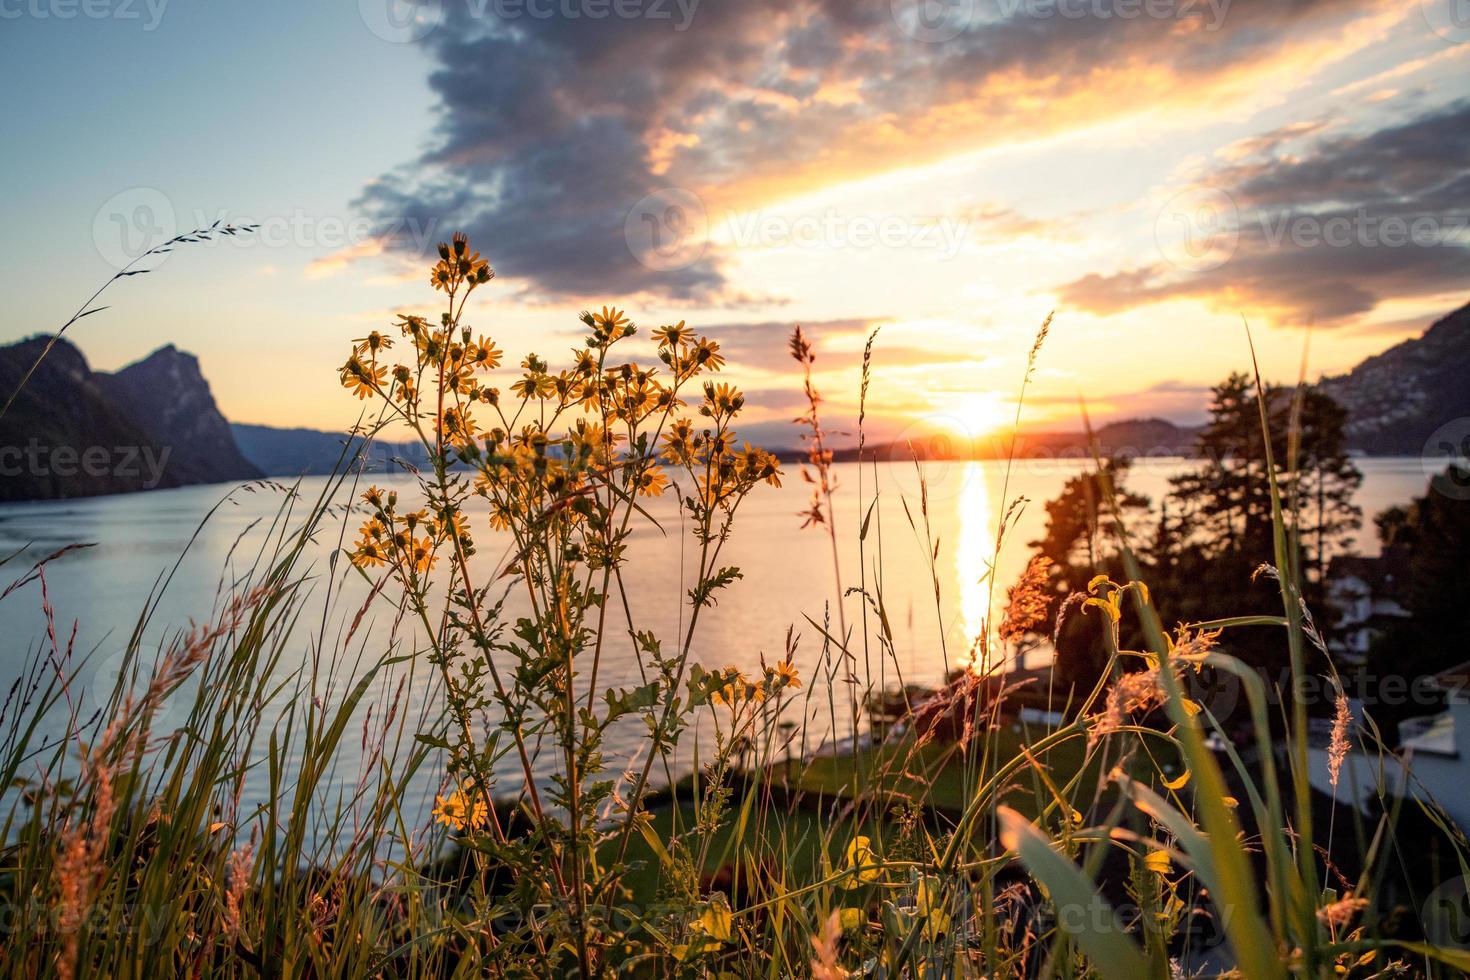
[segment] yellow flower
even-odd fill
[[[500,365],[503,354],[488,337],[482,335],[472,347],[469,353],[468,358],[474,365],[482,370],[492,370]]]
[[[492,529],[503,531],[508,530],[512,527],[515,509],[503,503],[497,502],[492,505],[490,513],[490,522]]]
[[[386,368],[365,364],[354,353],[340,370],[342,385],[353,392],[360,399],[365,399],[375,392],[383,383],[386,377]]]
[[[467,536],[469,529],[468,522],[463,513],[456,508],[447,508],[439,511],[439,527],[442,534],[453,535],[463,539]]]
[[[724,357],[718,353],[719,349],[718,343],[707,338],[700,338],[695,348],[693,357],[696,364],[701,367],[716,371],[724,364]]]
[[[771,672],[780,687],[801,688],[801,683],[797,669],[788,659],[777,663]]]
[[[916,893],[916,914],[923,922],[923,933],[926,940],[933,942],[950,929],[950,915],[944,901],[942,889],[936,877],[924,876],[918,882]]]
[[[1168,851],[1163,849],[1157,849],[1149,852],[1143,860],[1143,866],[1158,875],[1167,875],[1171,869],[1171,859]]]
[[[429,571],[437,561],[437,556],[433,552],[433,543],[428,537],[414,541],[411,554],[411,562],[414,569],[421,573]]]
[[[697,930],[720,942],[729,942],[732,938],[732,912],[723,894],[717,892],[711,896],[709,905],[693,924]]]
[[[468,284],[470,289],[489,281],[495,275],[480,254],[469,247],[467,236],[457,232],[452,238],[452,246],[441,242],[437,248],[441,259],[431,270],[430,283],[437,290],[453,292],[462,284]]]
[[[375,358],[376,354],[381,350],[391,348],[393,343],[391,339],[384,336],[379,332],[374,330],[366,337],[355,341],[355,353],[359,355],[366,353]]]
[[[668,484],[668,478],[656,467],[651,467],[637,475],[637,493],[642,496],[654,497],[661,496],[664,492]]]
[[[662,326],[654,330],[654,335],[658,342],[659,347],[665,347],[676,346],[684,342],[691,333],[685,325],[685,321],[680,320],[678,324]]]
[[[622,311],[604,306],[600,313],[592,314],[593,325],[606,334],[610,334],[616,330],[621,330],[628,325],[629,321]]]
[[[726,383],[721,383],[717,385],[706,383],[705,388],[705,399],[711,414],[716,415],[735,414],[743,405],[743,396],[736,388]]]
[[[678,465],[686,465],[691,461],[693,450],[693,432],[691,422],[687,419],[677,419],[671,424],[668,432],[663,436],[664,444],[661,455],[666,461]]]
[[[847,879],[845,887],[852,888],[864,883],[874,881],[880,877],[881,871],[877,864],[877,859],[872,849],[870,837],[858,835],[849,843],[846,853],[846,860],[848,868],[857,870],[857,874]]]
[[[451,407],[445,409],[441,418],[441,430],[446,435],[457,438],[462,441],[468,441],[474,434],[476,427],[474,419],[465,412],[458,408]]]
[[[482,828],[487,823],[488,809],[486,802],[472,790],[458,788],[447,797],[436,794],[436,804],[431,812],[438,822],[458,830]]]
[[[354,565],[360,568],[372,567],[382,565],[386,559],[382,548],[376,543],[372,541],[364,541],[359,543],[357,549],[350,554],[350,559]]]

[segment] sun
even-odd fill
[[[1002,396],[993,392],[969,392],[958,394],[936,413],[944,427],[956,435],[973,439],[992,434],[1011,425],[1014,420],[1014,408],[1006,403]]]

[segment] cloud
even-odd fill
[[[1312,55],[1310,44],[1380,5],[1379,0],[1271,0],[1178,4],[1180,17],[1037,16],[1036,3],[962,2],[975,16],[936,42],[917,39],[904,2],[742,0],[694,4],[686,25],[673,4],[645,5],[673,13],[668,17],[571,16],[529,17],[530,6],[446,2],[444,22],[421,42],[436,65],[429,79],[440,119],[431,147],[366,188],[357,205],[385,223],[416,221],[467,230],[504,276],[520,279],[541,296],[586,299],[645,293],[680,301],[720,301],[733,295],[720,250],[694,248],[674,262],[650,261],[640,239],[638,258],[625,235],[679,236],[700,205],[757,205],[817,186],[940,158],[951,153],[1198,98],[1212,85],[1235,82],[1261,65]],[[694,194],[694,207],[634,209],[670,186]]]
[[[1385,301],[1463,290],[1470,281],[1470,99],[1425,112],[1416,118],[1367,133],[1322,136],[1302,150],[1294,143],[1315,127],[1282,130],[1255,141],[1248,156],[1220,167],[1202,184],[1220,218],[1204,244],[1219,248],[1219,259],[1191,269],[1161,262],[1078,278],[1060,287],[1059,296],[1065,304],[1105,315],[1168,299],[1196,298],[1215,308],[1262,310],[1282,323],[1342,323],[1369,312]],[[1192,254],[1210,256],[1203,244]]]
[[[700,328],[698,332],[718,341],[732,365],[742,370],[778,372],[789,377],[793,362],[788,347],[789,338],[798,320],[716,324]],[[862,365],[864,343],[873,331],[890,322],[887,316],[800,322],[816,356],[814,372],[825,373],[854,369]],[[873,362],[885,370],[913,366],[932,366],[937,362],[955,359],[952,351],[905,344],[894,344],[881,334],[874,345]]]

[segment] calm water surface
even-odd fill
[[[966,653],[989,608],[991,562],[999,596],[1015,580],[1044,524],[1044,504],[1083,464],[1054,460],[1005,463],[923,463],[928,493],[927,530],[919,502],[919,476],[912,464],[840,465],[837,522],[844,588],[863,586],[882,598],[895,634],[896,654],[885,659],[874,647],[867,658],[876,682],[937,682]],[[72,543],[93,544],[47,566],[46,590],[62,636],[76,626],[75,656],[91,655],[75,680],[84,702],[112,691],[122,651],[151,595],[157,607],[143,633],[152,651],[164,646],[183,624],[209,620],[221,587],[250,568],[285,497],[278,491],[213,485],[82,500],[0,506],[0,554],[25,547],[27,563]],[[744,502],[720,565],[738,565],[745,577],[720,594],[719,604],[703,612],[691,658],[709,667],[735,664],[752,671],[782,655],[789,625],[800,635],[797,660],[806,685],[788,709],[793,721],[807,715],[810,744],[830,734],[829,694],[845,704],[845,684],[832,693],[821,677],[822,636],[811,620],[822,622],[835,597],[830,548],[823,533],[799,528],[808,489],[793,471],[782,489],[761,487]],[[663,530],[645,523],[635,532],[626,582],[636,627],[655,631],[672,648],[689,611],[685,594],[697,549],[683,530],[674,501],[666,496],[651,509]],[[317,648],[328,650],[368,595],[360,575],[329,566],[341,522],[327,527],[307,559],[316,576],[309,611],[291,642],[286,671],[306,661]],[[48,645],[39,582],[0,601],[0,680],[7,686]],[[1365,479],[1357,501],[1366,515],[1356,549],[1373,554],[1371,515],[1424,491],[1425,477],[1418,459],[1359,460]],[[420,661],[380,676],[365,703],[381,706],[401,682],[419,702],[435,697],[429,667]],[[1183,460],[1147,460],[1135,464],[1129,488],[1158,499]],[[597,686],[632,686],[640,681],[631,647],[622,639],[608,651]],[[367,616],[364,637],[370,653],[393,643],[393,604],[380,598]],[[607,750],[610,758],[630,759],[642,750],[641,723],[615,730]],[[504,553],[504,539],[475,524],[482,577]],[[1028,499],[996,555],[997,518],[1019,497]],[[858,539],[860,484],[865,507],[877,490],[879,502],[860,556]],[[413,496],[411,478],[377,476],[377,482]],[[356,759],[347,757],[336,776],[345,786],[356,781]],[[936,541],[939,600],[936,608],[929,556]],[[311,479],[302,484],[302,498],[314,500],[325,482]],[[850,596],[845,609],[850,620],[862,616],[862,603]],[[25,568],[20,557],[6,566],[5,585]],[[435,776],[426,772],[417,797],[433,793]],[[178,708],[165,711],[162,722],[183,722]],[[537,768],[548,773],[554,764],[549,748]],[[399,630],[398,643],[413,643],[410,631]],[[352,533],[362,518],[353,514],[347,525]],[[695,733],[708,740],[708,724]]]

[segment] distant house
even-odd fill
[[[1397,751],[1381,751],[1361,741],[1361,728],[1353,733],[1354,750],[1344,760],[1336,790],[1331,786],[1328,748],[1324,739],[1314,739],[1309,751],[1311,783],[1318,791],[1334,795],[1338,801],[1364,807],[1377,796],[1406,796],[1435,803],[1465,832],[1470,835],[1470,661],[1435,675],[1430,684],[1444,694],[1446,711],[1400,723],[1400,743]],[[1360,710],[1354,705],[1354,718],[1361,718]]]
[[[1336,613],[1337,627],[1328,641],[1336,662],[1355,665],[1363,663],[1373,640],[1391,620],[1405,618],[1410,615],[1400,601],[1408,579],[1407,556],[1400,553],[1389,553],[1378,557],[1340,556],[1333,559],[1329,567],[1328,601]]]

